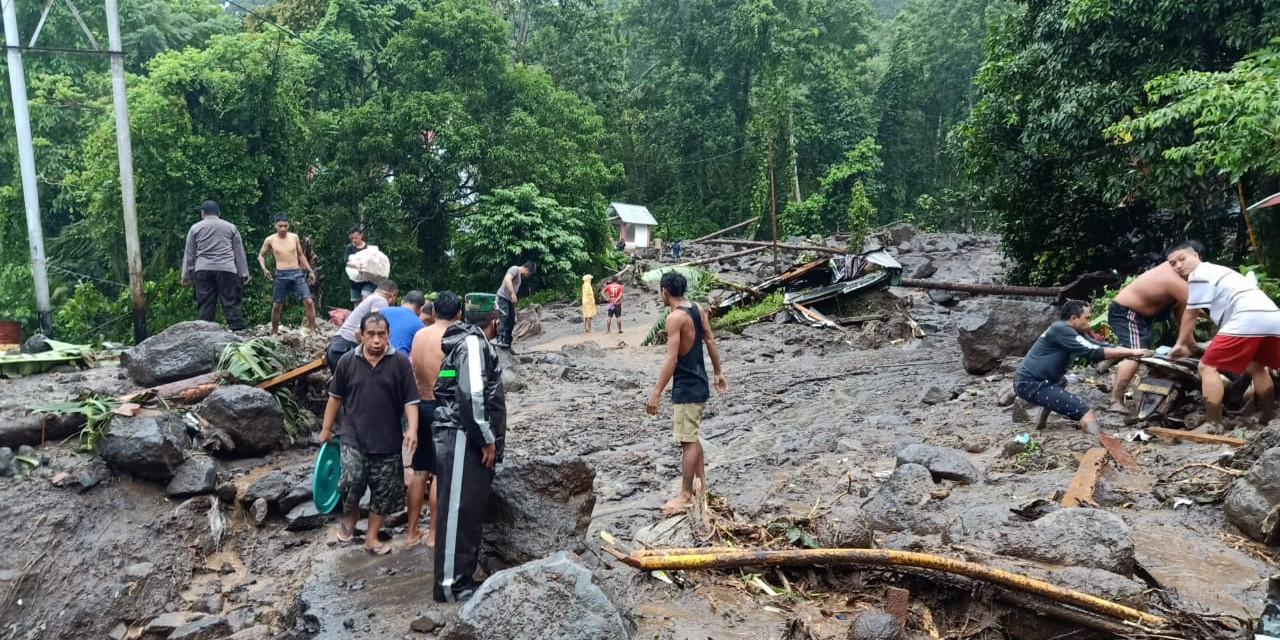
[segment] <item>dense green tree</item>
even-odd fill
[[[510,189],[498,189],[480,198],[479,205],[458,220],[456,248],[460,260],[471,267],[464,282],[481,290],[496,288],[495,280],[508,266],[534,260],[538,265],[537,280],[542,286],[562,291],[572,291],[571,287],[590,266],[590,260],[583,234],[585,214],[581,210],[560,205],[554,199],[542,196],[534,185],[526,184]]]
[[[963,129],[964,152],[981,198],[999,217],[1005,252],[1013,260],[1013,280],[1040,284],[1060,282],[1081,271],[1098,268],[1137,268],[1170,240],[1192,235],[1202,237],[1212,246],[1220,246],[1227,210],[1234,200],[1222,176],[1197,176],[1192,172],[1166,172],[1147,183],[1129,177],[1148,170],[1144,160],[1180,143],[1192,132],[1172,129],[1144,141],[1146,152],[1115,143],[1104,129],[1138,109],[1149,108],[1143,86],[1156,77],[1179,70],[1223,71],[1277,31],[1280,5],[1259,0],[1216,0],[1189,3],[1176,0],[1140,0],[1126,4],[1097,0],[1051,0],[1026,3],[1024,10],[1002,21],[988,41],[987,59],[976,80],[979,100]]]

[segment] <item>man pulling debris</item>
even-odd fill
[[[438,530],[438,485],[431,480],[438,475],[438,463],[435,453],[432,431],[435,421],[435,411],[439,405],[434,391],[445,355],[442,344],[443,335],[461,317],[461,300],[451,291],[443,291],[436,294],[433,323],[414,335],[410,356],[420,395],[419,448],[412,458],[411,475],[406,483],[409,488],[408,531],[405,544],[411,546],[423,540],[419,523],[424,494],[430,482],[428,505],[429,523],[425,540],[428,547],[435,547]]]
[[[503,458],[506,429],[506,407],[498,354],[489,341],[496,335],[499,315],[494,308],[494,295],[472,293],[466,297],[465,323],[453,324],[444,331],[441,347],[445,355],[434,390],[438,405],[433,433],[438,467],[438,498],[444,518],[437,530],[444,538],[437,541],[434,556],[434,600],[441,602],[464,601],[471,597],[477,586],[474,576],[495,464]]]
[[[1055,322],[1038,338],[1022,361],[1014,377],[1014,391],[1018,398],[1078,421],[1085,432],[1096,436],[1100,431],[1095,413],[1084,400],[1064,389],[1062,383],[1065,375],[1074,358],[1083,356],[1094,362],[1106,359],[1144,356],[1149,353],[1142,349],[1117,347],[1088,338],[1090,309],[1082,301],[1070,300],[1062,305],[1059,320]]]
[[[706,489],[705,467],[699,433],[702,410],[710,394],[703,350],[704,343],[712,361],[715,386],[720,393],[727,392],[728,384],[722,372],[719,354],[706,312],[683,298],[687,288],[686,277],[675,271],[669,271],[662,276],[660,283],[662,303],[671,310],[666,320],[667,344],[667,357],[654,389],[646,404],[649,415],[657,415],[662,393],[670,380],[672,384],[674,439],[682,446],[682,486],[680,494],[662,506],[664,513],[677,513],[691,508],[695,490],[695,480],[701,483],[700,491]]]
[[[1193,338],[1196,320],[1207,315],[1220,328],[1199,362],[1206,421],[1196,431],[1218,434],[1222,428],[1222,403],[1224,388],[1218,370],[1239,374],[1247,372],[1253,378],[1255,402],[1263,425],[1275,416],[1275,392],[1268,368],[1280,368],[1280,309],[1257,285],[1255,281],[1228,267],[1202,261],[1198,245],[1185,242],[1170,249],[1167,260],[1173,269],[1188,282],[1188,301],[1182,317],[1178,340],[1170,355],[1176,357],[1190,355],[1199,350]]]
[[[1120,346],[1128,348],[1149,349],[1153,347],[1153,328],[1156,323],[1168,317],[1171,311],[1176,317],[1180,317],[1186,305],[1188,292],[1186,280],[1175,271],[1167,261],[1162,261],[1159,265],[1144,272],[1120,290],[1108,308],[1108,322]],[[1137,360],[1125,360],[1117,365],[1109,409],[1121,413],[1127,413],[1125,394],[1139,366]]]
[[[313,271],[303,250],[298,236],[290,231],[290,222],[287,214],[280,212],[274,215],[274,225],[276,232],[265,239],[259,252],[258,259],[264,277],[273,282],[273,302],[271,318],[273,336],[277,334],[282,312],[288,296],[292,291],[302,302],[307,326],[312,333],[316,331],[316,312],[308,282],[314,279]],[[265,262],[268,251],[273,255],[276,271],[273,277]]]
[[[413,453],[418,445],[418,391],[409,358],[388,345],[389,329],[385,318],[378,312],[363,316],[359,329],[359,345],[342,357],[335,368],[319,438],[324,443],[332,437],[334,424],[341,409],[345,406],[344,425],[340,443],[341,471],[339,486],[345,512],[339,527],[338,539],[345,542],[353,539],[360,514],[360,501],[367,486],[371,495],[364,547],[372,556],[392,553],[390,546],[379,544],[378,536],[384,517],[403,508],[402,451]],[[402,417],[407,423],[407,429],[401,429]]]
[[[513,343],[513,333],[516,322],[516,304],[518,300],[518,293],[524,277],[529,277],[536,269],[535,262],[529,261],[522,265],[509,267],[497,292],[497,302],[501,320],[496,345],[501,348],[510,349]]]

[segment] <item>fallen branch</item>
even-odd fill
[[[1061,292],[1060,288],[1014,286],[982,283],[951,283],[938,281],[909,279],[904,278],[898,284],[903,287],[984,294],[1056,298]]]
[[[759,220],[759,216],[733,225],[696,239],[688,241],[690,243],[697,243],[706,241],[747,226]]]
[[[793,245],[781,243],[776,245],[778,249],[801,252],[806,251],[811,251],[830,254],[843,255],[850,253],[847,249],[812,245]],[[744,240],[734,240],[718,239],[707,242],[710,244],[724,244],[732,246],[753,247],[768,249],[772,249],[775,245],[771,242]]]
[[[1248,472],[1244,471],[1226,468],[1207,463],[1190,463],[1168,474],[1167,478],[1171,478],[1176,475],[1184,471],[1195,468],[1202,468],[1211,470],[1235,477],[1239,477],[1244,475]]]
[[[845,334],[845,329],[825,316],[825,315],[798,302],[792,302],[788,305],[798,310],[806,317],[825,327],[835,329]]]
[[[747,250],[705,258],[679,264],[674,266],[690,267],[698,266],[715,262],[722,260],[735,258],[762,252],[767,250],[771,247],[766,246]]]
[[[988,567],[974,563],[929,554],[883,549],[817,549],[770,551],[737,551],[701,552],[684,555],[666,556],[625,554],[608,545],[605,550],[625,564],[644,571],[665,570],[725,569],[752,566],[832,567],[867,566],[892,568],[897,567],[931,570],[971,578],[1120,620],[1156,628],[1168,626],[1168,620],[1117,603],[1014,573]]]
[[[1220,435],[1198,433],[1159,427],[1149,427],[1144,430],[1150,434],[1175,439],[1207,444],[1226,444],[1235,447],[1242,446],[1246,443],[1243,439]]]
[[[137,390],[117,397],[118,402],[136,402],[145,405],[147,400],[157,399],[176,404],[196,404],[205,398],[218,388],[222,376],[221,372],[212,372],[145,389]]]

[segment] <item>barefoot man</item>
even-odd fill
[[[307,325],[311,332],[317,332],[315,308],[307,281],[313,277],[313,272],[302,249],[298,236],[289,231],[290,223],[287,214],[281,212],[274,215],[274,225],[276,233],[266,238],[258,255],[258,260],[265,278],[273,281],[272,334],[277,334],[283,308],[290,292],[295,293],[302,302]],[[266,264],[266,256],[269,251],[274,257],[276,272],[273,278]]]
[[[672,382],[672,394],[675,440],[682,446],[682,485],[680,494],[666,503],[661,510],[669,514],[687,510],[692,504],[696,479],[701,485],[699,492],[706,489],[706,480],[702,446],[698,435],[703,407],[710,394],[703,350],[704,343],[712,361],[715,388],[722,393],[727,392],[727,381],[722,372],[720,359],[707,314],[696,305],[684,300],[687,284],[685,277],[679,273],[672,271],[663,275],[660,283],[662,303],[671,310],[666,320],[667,342],[667,357],[654,389],[646,404],[649,415],[657,415],[661,395],[668,383]]]
[[[444,357],[442,338],[446,330],[458,320],[461,314],[461,301],[452,291],[442,291],[436,295],[432,324],[414,334],[410,355],[420,396],[419,445],[413,458],[406,484],[409,488],[408,505],[408,530],[405,546],[411,546],[423,540],[419,525],[423,497],[429,483],[430,494],[428,500],[429,522],[425,540],[428,547],[435,547],[437,527],[437,485],[432,480],[438,470],[431,430],[434,420],[435,409],[439,406],[435,398],[434,389]]]
[[[1202,261],[1198,244],[1185,243],[1168,250],[1168,262],[1179,275],[1187,279],[1189,287],[1188,300],[1181,322],[1178,340],[1170,355],[1176,357],[1193,354],[1198,348],[1194,340],[1194,328],[1198,318],[1206,315],[1220,328],[1199,362],[1206,421],[1196,431],[1218,434],[1222,429],[1222,403],[1224,389],[1219,370],[1240,374],[1246,372],[1252,377],[1260,423],[1266,425],[1275,415],[1275,391],[1268,369],[1280,367],[1280,309],[1257,285],[1255,281],[1228,267]]]
[[[1153,328],[1156,323],[1168,317],[1171,310],[1175,317],[1180,318],[1186,305],[1188,292],[1187,282],[1165,261],[1141,274],[1119,291],[1108,310],[1108,324],[1116,336],[1117,343],[1124,348],[1152,349]],[[1139,366],[1138,360],[1125,359],[1117,365],[1114,385],[1108,409],[1121,413],[1127,413],[1125,394]]]

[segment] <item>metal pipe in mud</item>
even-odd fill
[[[1100,598],[1021,575],[968,562],[930,554],[882,549],[820,549],[765,551],[723,551],[718,549],[678,555],[628,555],[607,546],[607,551],[629,566],[644,570],[687,570],[742,567],[759,565],[774,566],[869,566],[886,567],[901,566],[940,571],[985,581],[1015,590],[1032,594],[1110,617],[1155,628],[1168,626],[1169,620]]]

